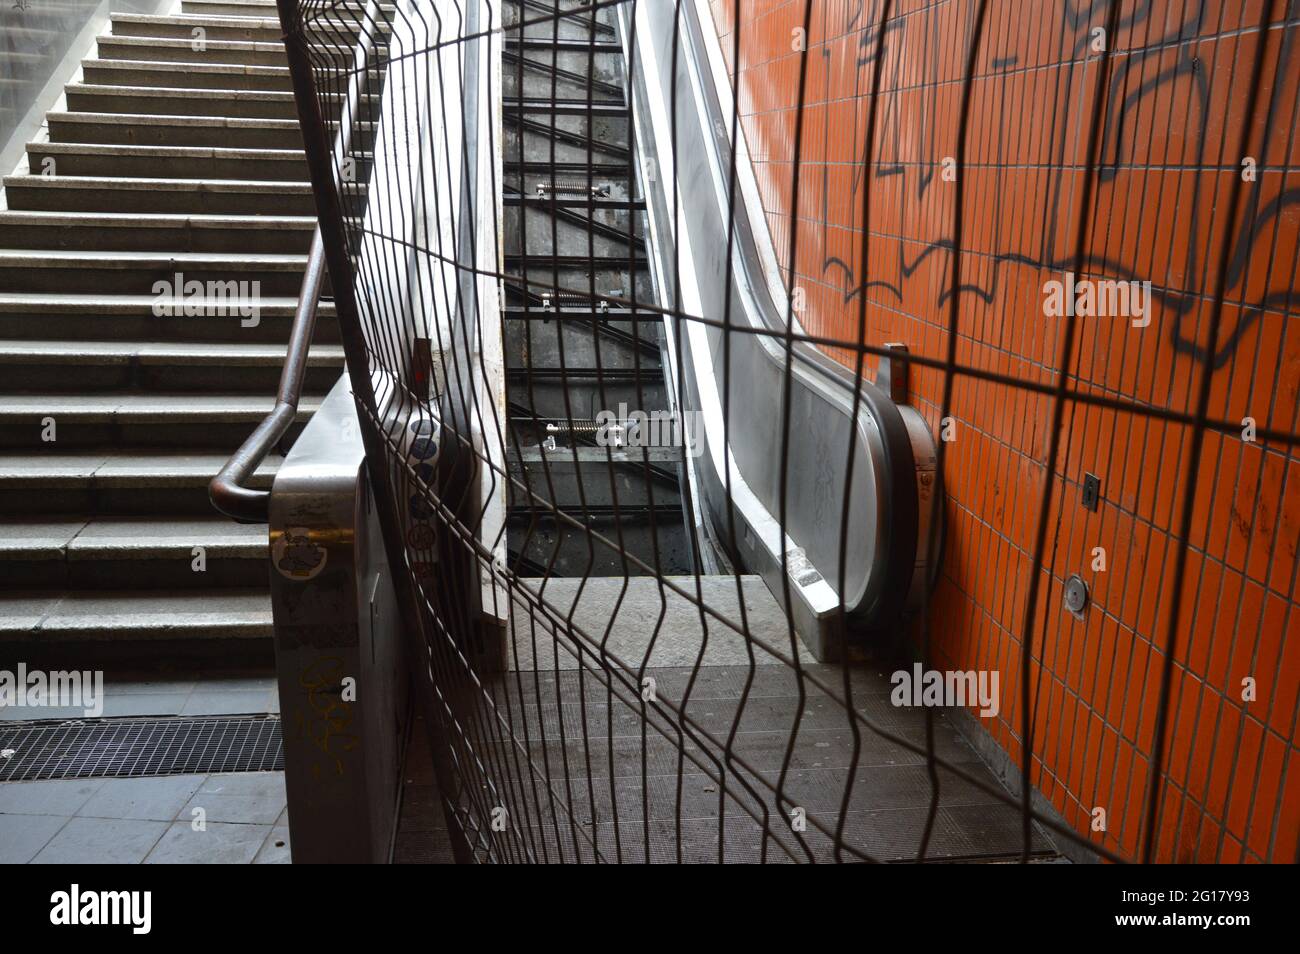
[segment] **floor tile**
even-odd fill
[[[165,835],[145,860],[147,864],[164,863],[184,864],[207,863],[246,864],[253,861],[271,831],[271,825],[256,825],[209,823],[204,831],[195,831],[190,821],[179,821],[170,826]]]
[[[80,707],[62,707],[44,706],[40,707],[26,706],[7,706],[0,708],[0,722],[23,722],[78,719],[86,719],[85,710]]]
[[[131,864],[141,862],[167,830],[166,822],[129,819],[72,818],[33,859],[34,863],[90,864]],[[41,816],[5,816],[31,818]]]
[[[204,808],[208,822],[233,822],[270,825],[277,822],[286,807],[285,787],[282,773],[268,772],[264,773],[242,773],[211,776],[189,802],[182,813],[182,819],[192,817],[194,808]]]
[[[111,687],[105,687],[104,717],[111,717],[173,716],[181,713],[189,697],[189,692],[173,692],[137,693],[116,691]]]
[[[153,693],[125,692],[110,684],[104,686],[103,711],[100,718],[170,716],[179,715],[189,697],[189,692],[159,692]],[[11,707],[0,707],[0,721],[42,721],[80,719],[88,718],[83,707]]]
[[[51,815],[34,815],[0,814],[0,864],[21,864],[29,862],[70,819]]]
[[[254,864],[291,864],[291,857],[288,828],[277,826],[271,830],[254,860]]]
[[[106,690],[114,694],[167,694],[188,696],[193,690],[197,681],[191,676],[173,676],[144,676],[106,677]]]
[[[272,689],[262,689],[231,691],[216,688],[208,690],[199,685],[190,696],[180,711],[182,715],[197,716],[227,714],[269,713],[278,711],[278,694]]]
[[[278,686],[275,676],[261,676],[218,675],[207,677],[200,676],[196,681],[194,688],[201,692],[219,690],[239,692],[244,691],[276,691]]]
[[[103,784],[103,779],[56,779],[0,783],[0,813],[31,815],[54,815],[73,816]]]
[[[78,816],[117,819],[143,819],[169,822],[177,818],[185,804],[199,789],[206,777],[201,775],[177,775],[159,777],[106,779],[101,787],[77,812]]]

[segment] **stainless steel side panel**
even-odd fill
[[[291,849],[294,862],[387,862],[393,829],[407,707],[401,621],[368,482],[353,398],[345,376],[336,384],[283,463],[274,482],[270,507],[271,573],[277,670],[284,739]]]

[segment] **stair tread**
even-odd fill
[[[220,590],[178,591],[174,590],[142,591],[87,590],[56,593],[23,592],[0,595],[0,632],[10,633],[92,629],[96,630],[151,629],[162,631],[197,629],[206,632],[219,627],[269,629],[272,623],[271,597],[266,590],[231,589]]]
[[[112,123],[116,125],[146,125],[210,127],[226,128],[231,127],[283,130],[296,130],[300,127],[296,120],[271,118],[211,116],[199,116],[149,113],[101,112],[90,110],[57,110],[47,113],[47,120],[54,123]],[[101,87],[114,90],[129,89],[125,87]],[[150,87],[146,89],[153,93],[159,89]],[[219,90],[212,90],[209,92],[230,92]],[[177,64],[187,66],[192,64]]]
[[[238,100],[292,103],[294,97],[292,91],[257,90],[209,88],[134,86],[93,84],[75,82],[65,85],[64,89],[66,94],[80,94],[112,98],[125,97],[152,97],[156,98]],[[324,92],[326,98],[341,98],[341,93]],[[111,113],[106,115],[118,116],[125,115],[140,115],[129,113]],[[369,93],[364,98],[378,99],[378,95]]]
[[[81,394],[0,394],[0,418],[38,414],[53,416],[104,418],[116,416],[130,416],[145,419],[187,419],[209,420],[226,419],[258,421],[274,408],[275,395],[152,392],[146,393],[125,393]],[[319,407],[324,396],[303,396],[299,405],[299,417],[308,415]]]
[[[0,210],[0,224],[62,224],[85,227],[220,228],[278,229],[315,229],[316,219],[310,216],[190,214],[184,213],[128,213],[37,210]]]
[[[82,61],[82,68],[129,71],[138,70],[150,70],[162,72],[218,74],[237,74],[282,77],[288,79],[290,72],[287,66],[274,66],[254,64],[228,63],[203,64],[199,63],[184,63],[175,61],[115,59],[88,59]]]
[[[222,362],[230,366],[257,364],[279,366],[283,364],[287,350],[285,345],[256,343],[120,341],[0,340],[0,361],[29,362],[52,358],[75,358],[90,363],[117,363],[137,359],[142,363],[201,363]],[[341,345],[316,345],[309,350],[308,364],[323,365],[342,363],[344,353]]]
[[[196,546],[205,546],[210,556],[263,555],[267,547],[267,529],[264,525],[236,523],[223,516],[201,517],[157,516],[95,516],[87,518],[0,517],[0,559],[94,559],[113,554],[133,557],[186,555]]]
[[[192,49],[192,39],[187,37],[173,37],[127,34],[103,34],[98,39],[97,43],[110,45],[129,46]],[[279,42],[252,40],[237,40],[210,38],[206,40],[206,52],[235,51],[263,51],[274,52],[284,55],[283,45]],[[217,60],[204,60],[214,66],[222,62]]]
[[[0,291],[0,315],[7,313],[25,313],[32,310],[60,313],[64,312],[118,314],[135,314],[141,311],[151,311],[158,298],[151,295],[115,295],[43,292],[22,292]],[[262,295],[258,301],[262,315],[281,313],[291,314],[297,309],[297,297]],[[333,314],[333,302],[322,301],[318,307],[318,315]],[[196,303],[207,299],[195,299]]]
[[[151,14],[113,13],[109,18],[111,24],[161,24],[192,28],[197,27],[228,26],[272,30],[278,34],[282,28],[278,17],[247,18],[207,14],[169,14],[165,15]],[[359,24],[358,20],[327,19],[313,19],[311,24],[326,26],[334,29],[343,28],[354,30]],[[388,29],[382,19],[374,25],[380,31]]]
[[[28,144],[28,152],[88,155],[116,155],[140,157],[160,157],[247,159],[251,161],[274,159],[284,161],[303,161],[304,154],[302,150],[290,149],[265,149],[241,147],[129,145],[98,143],[67,143],[41,142]],[[358,158],[367,154],[354,153]]]
[[[246,7],[254,9],[274,11],[278,8],[273,0],[184,0],[183,6],[210,6]],[[273,16],[273,13],[268,13],[263,16]]]
[[[86,483],[92,480],[99,484],[132,483],[145,479],[160,482],[182,482],[200,479],[205,483],[225,465],[229,455],[222,453],[184,453],[173,450],[115,448],[105,450],[28,454],[0,453],[0,485],[14,486],[37,480],[50,484]],[[277,472],[282,458],[272,454],[257,468],[256,475],[265,479]]]
[[[0,267],[63,267],[99,263],[111,268],[128,269],[140,266],[153,266],[177,263],[182,265],[231,264],[290,270],[304,266],[307,260],[306,254],[262,253],[180,252],[71,250],[67,249],[43,250],[0,249]]]
[[[30,174],[5,176],[2,185],[7,189],[18,187],[117,189],[136,191],[156,191],[160,190],[193,192],[198,191],[225,192],[248,191],[271,193],[311,193],[310,182],[284,180],[195,179],[93,176],[47,176]]]

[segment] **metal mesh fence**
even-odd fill
[[[1042,857],[1088,851],[1110,861],[1292,859],[1296,850],[1294,629],[1296,336],[1290,329],[1296,262],[1294,4],[1269,0],[1239,11],[1201,3],[929,3],[553,2],[281,2],[279,6],[345,347],[383,525],[427,678],[439,782],[462,861],[873,861]],[[914,661],[918,684],[928,670],[1003,674],[992,725],[898,692]],[[1268,554],[1235,555],[1212,535],[1222,498],[1250,482],[1270,502]],[[1101,326],[1073,289],[1106,278],[1121,292],[1146,277],[1149,310]],[[933,470],[922,473],[923,448],[879,402],[907,392],[934,440]],[[819,373],[852,426],[821,431],[801,395]],[[778,322],[748,321],[737,302],[763,280],[777,285]],[[721,214],[694,205],[689,183],[713,176]],[[1251,348],[1256,365],[1225,379],[1220,354]],[[1068,273],[1070,304],[1053,315],[1041,292]],[[771,263],[754,272],[736,263],[768,233]],[[1135,578],[1150,596],[1131,620],[1121,592]],[[819,583],[832,602],[811,616],[798,613]],[[1105,485],[1083,473],[1090,459],[1114,465]],[[1009,436],[980,416],[1011,407]],[[1130,494],[1124,471],[1160,470]],[[1144,551],[1118,535],[1128,520],[1141,528]],[[755,536],[777,540],[763,571]],[[1260,453],[1253,477],[1231,454]],[[765,492],[769,527],[749,517]],[[704,88],[719,113],[699,123]],[[808,653],[808,618],[823,640]]]

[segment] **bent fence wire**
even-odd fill
[[[1107,860],[1291,860],[1296,854],[1295,649],[1297,331],[1289,330],[1296,265],[1296,4],[951,2],[937,4],[630,0],[616,2],[279,0],[345,349],[385,535],[427,678],[438,779],[460,861],[913,860],[1093,853]],[[784,604],[744,571],[730,481],[722,504],[703,502],[688,458],[596,439],[603,411],[623,405],[689,414],[683,343],[694,325],[720,337],[721,443],[732,437],[732,343],[760,336],[782,357],[785,394],[809,344],[864,380],[904,340],[914,400],[938,441],[930,552],[944,541],[933,590],[893,632],[862,632],[841,612],[833,627],[845,665],[811,659]],[[732,143],[725,255],[716,256],[729,302],[745,177],[751,164],[787,311],[778,330],[686,307],[678,262],[708,250],[675,248],[674,229],[646,227],[655,195],[684,216],[672,171],[690,164],[676,137],[690,87],[711,74],[685,56],[702,27],[721,55],[727,115],[716,135]],[[925,669],[997,671],[1001,704],[986,724],[933,708],[904,719],[884,673],[910,646]],[[1074,292],[1090,278],[1130,281],[1148,310],[1100,323]],[[781,540],[788,534],[786,500],[810,490],[791,475],[792,402],[785,399],[770,461]],[[833,446],[822,477],[848,487],[855,447]],[[656,153],[638,139],[653,107],[669,118]],[[668,10],[671,42],[648,46],[636,33]],[[1048,279],[1064,279],[1069,306],[1053,313],[1042,298]],[[839,567],[853,528],[844,492]],[[658,107],[636,89],[668,90]]]

